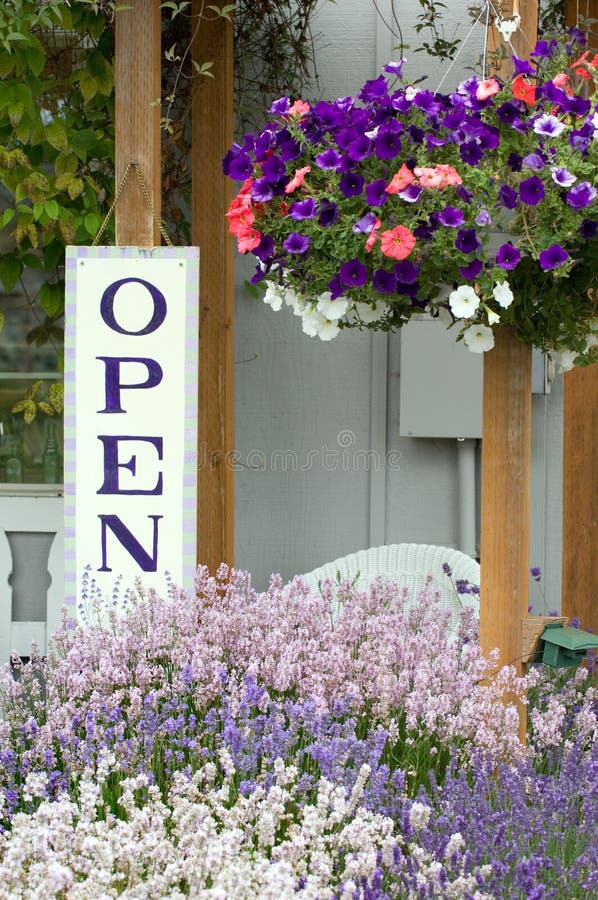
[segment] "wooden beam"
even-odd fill
[[[499,665],[515,664],[521,673],[522,639],[522,619],[527,616],[528,596],[531,430],[531,348],[518,340],[511,329],[502,327],[495,330],[495,347],[484,356],[481,524],[481,568],[480,637],[482,648],[486,654],[497,646],[500,651]]]
[[[229,456],[233,448],[233,351],[234,270],[232,238],[228,235],[225,216],[232,194],[229,181],[222,174],[221,160],[233,140],[233,64],[232,23],[211,13],[200,0],[194,0],[193,7],[195,37],[192,50],[194,59],[199,63],[212,62],[212,78],[201,77],[194,92],[192,117],[192,241],[200,247],[200,294],[198,480],[198,563],[207,564],[212,571],[223,561],[233,565],[234,518],[233,471]]]
[[[598,633],[598,577],[597,573],[598,549],[598,363],[587,368],[571,370],[564,375],[563,495],[563,507],[562,614],[571,617],[578,617],[583,627],[590,627]]]
[[[160,4],[152,0],[127,0],[126,4],[117,6],[115,24],[115,180],[117,188],[128,165],[132,160],[137,160],[158,218],[160,214],[160,79],[161,67]],[[135,171],[131,170],[116,206],[116,244],[122,246],[152,247],[160,244],[159,230],[145,200]]]

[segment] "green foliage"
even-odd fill
[[[10,248],[0,255],[0,280],[6,292],[11,292],[31,269],[45,274],[36,296],[27,295],[38,322],[27,339],[37,344],[61,340],[64,309],[64,248],[67,243],[90,244],[105,214],[106,200],[112,193],[114,144],[112,34],[105,15],[88,2],[5,0],[0,9],[0,183],[3,187],[0,226],[4,234],[3,248]]]

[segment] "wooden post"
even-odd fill
[[[509,4],[508,0],[502,6],[504,18],[508,18],[513,14],[517,14],[521,17],[518,29],[510,39],[511,46],[505,45],[507,57],[498,69],[502,77],[508,76],[512,70],[512,66],[510,58],[513,52],[521,59],[526,59],[534,48],[538,37],[537,31],[538,23],[538,0],[512,0]],[[494,24],[496,16],[492,15],[488,35],[488,53],[491,57],[504,43],[500,34]]]
[[[115,25],[115,118],[116,128],[115,151],[115,184],[120,185],[125,169],[131,160],[137,160],[158,217],[160,213],[160,77],[161,69],[160,4],[151,0],[127,0],[127,4],[117,7]],[[160,244],[159,230],[146,203],[135,171],[131,170],[116,206],[116,244],[123,246],[153,247]]]
[[[499,665],[515,664],[521,674],[522,637],[522,619],[527,616],[528,598],[531,427],[531,348],[517,340],[510,328],[496,328],[495,333],[495,347],[484,356],[481,524],[481,575],[480,640],[485,654],[497,646],[500,651]]]
[[[199,427],[198,432],[198,562],[209,566],[212,570],[223,561],[232,564],[234,547],[233,471],[229,456],[233,446],[233,307],[233,242],[228,234],[225,216],[232,194],[229,181],[222,174],[221,160],[233,140],[233,66],[232,23],[208,10],[202,0],[194,0],[193,5],[195,39],[193,43],[193,57],[198,63],[211,62],[213,78],[201,77],[194,93],[192,113],[192,240],[200,249]]]
[[[564,377],[563,499],[562,613],[570,617],[578,617],[583,627],[589,627],[598,634],[598,581],[596,563],[598,556],[598,363],[587,368],[570,371]],[[568,25],[578,25],[578,15],[594,20],[598,19],[598,0],[585,0],[580,4],[567,2],[566,19]],[[596,53],[598,40],[594,31],[591,41],[591,51]]]
[[[563,510],[562,615],[579,618],[583,627],[589,627],[598,634],[598,378],[598,363],[587,368],[568,371],[564,377]]]

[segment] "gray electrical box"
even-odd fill
[[[449,330],[438,319],[423,318],[411,321],[401,329],[400,405],[399,416],[399,434],[406,437],[461,438],[482,438],[482,426],[483,354],[472,353],[463,343],[455,341],[458,326]]]

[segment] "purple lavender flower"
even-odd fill
[[[310,236],[302,235],[296,232],[290,232],[287,238],[283,241],[282,245],[288,253],[299,255],[304,253],[308,250],[311,240]]]
[[[519,186],[520,200],[527,205],[534,206],[541,202],[545,196],[545,189],[542,180],[536,176],[532,176],[522,181]]]
[[[598,195],[598,191],[588,182],[583,181],[577,184],[570,189],[566,196],[567,203],[574,209],[581,209],[587,207],[595,200]]]
[[[568,261],[569,257],[566,251],[558,244],[553,244],[539,254],[539,262],[542,269],[546,270],[550,270],[558,268]]]
[[[504,270],[508,271],[514,269],[520,261],[521,257],[520,251],[509,242],[501,246],[498,251],[496,257],[496,264]]]
[[[366,283],[368,275],[366,266],[358,258],[353,258],[341,266],[339,273],[340,279],[342,284],[347,287],[353,287],[360,286]]]

